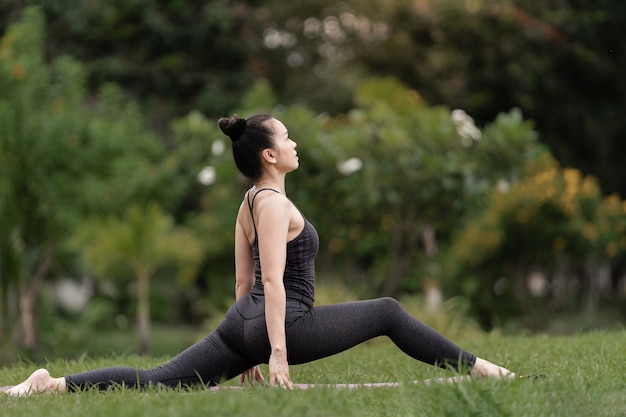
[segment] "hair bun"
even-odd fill
[[[246,120],[242,118],[237,118],[236,116],[229,118],[223,118],[219,119],[218,124],[220,128],[224,134],[230,137],[233,142],[237,141],[241,136],[245,130],[247,126]]]

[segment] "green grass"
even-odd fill
[[[477,381],[450,384],[408,385],[397,388],[362,388],[353,390],[321,388],[292,392],[258,386],[241,390],[210,392],[201,390],[179,391],[157,389],[141,392],[121,389],[107,393],[90,392],[61,395],[37,395],[26,398],[0,397],[0,415],[5,416],[30,416],[61,415],[65,417],[82,416],[173,416],[344,416],[568,416],[616,417],[626,415],[626,331],[600,331],[564,337],[546,336],[509,337],[493,335],[466,341],[463,346],[481,356],[508,367],[521,374],[542,373],[549,377],[543,380]],[[336,356],[309,364],[290,367],[294,382],[323,383],[405,381],[445,376],[450,373],[413,361],[405,356],[384,339],[379,339]],[[79,361],[56,360],[40,364],[19,364],[0,368],[0,385],[8,385],[24,379],[38,366],[46,366],[56,375],[119,364],[150,368],[168,358],[115,357],[90,358]]]

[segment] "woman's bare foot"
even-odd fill
[[[491,378],[504,379],[512,379],[516,377],[515,373],[512,372],[507,369],[494,364],[481,358],[477,358],[474,366],[468,375],[473,379]]]
[[[27,396],[37,392],[65,392],[66,388],[66,383],[65,378],[52,378],[46,369],[39,369],[29,376],[24,382],[9,389],[6,394],[13,396]]]

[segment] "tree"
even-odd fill
[[[528,162],[524,177],[508,186],[495,188],[488,199],[487,209],[472,215],[454,243],[450,258],[456,260],[446,283],[450,290],[464,294],[472,300],[473,307],[485,325],[492,326],[496,318],[500,320],[516,316],[521,317],[524,323],[534,329],[541,328],[556,314],[581,311],[587,314],[595,314],[600,306],[600,301],[612,293],[611,272],[616,260],[626,252],[626,203],[616,195],[603,196],[595,178],[582,175],[578,170],[561,167],[550,155]]]
[[[44,16],[38,8],[24,9],[22,19],[10,28],[0,42],[0,282],[2,343],[6,345],[13,338],[17,344],[30,350],[37,350],[37,301],[40,287],[52,270],[72,273],[70,265],[57,264],[58,254],[67,253],[67,238],[86,216],[104,212],[119,213],[133,201],[167,201],[175,205],[178,187],[167,167],[157,167],[154,162],[163,154],[164,148],[155,135],[146,130],[137,107],[113,86],[103,87],[97,98],[88,103],[82,66],[68,57],[59,57],[49,64],[44,59]],[[9,299],[20,300],[15,304],[8,304]],[[11,322],[20,324],[11,329]]]
[[[139,349],[141,354],[149,354],[150,340],[150,282],[161,268],[171,263],[178,265],[176,279],[180,283],[187,282],[194,277],[203,255],[202,246],[192,232],[181,226],[176,226],[172,218],[163,212],[157,204],[151,203],[144,208],[134,205],[130,206],[122,219],[107,217],[91,221],[82,226],[77,235],[76,242],[83,249],[88,267],[98,274],[101,279],[115,279],[111,274],[113,267],[118,267],[120,263],[130,268],[135,276],[137,292],[137,324],[139,339]]]
[[[419,92],[427,103],[466,110],[481,127],[504,111],[519,107],[525,116],[535,122],[540,138],[563,164],[596,175],[606,193],[617,191],[626,195],[626,184],[620,175],[621,159],[626,123],[616,113],[625,106],[626,83],[621,75],[625,62],[623,21],[626,14],[626,4],[614,1],[542,1],[515,0],[449,1],[441,0],[381,2],[367,1],[352,4],[313,0],[294,3],[269,2],[265,8],[260,49],[265,51],[269,79],[282,103],[307,103],[314,111],[336,113],[348,111],[352,105],[351,92],[365,76],[392,76]]]
[[[155,0],[97,2],[24,0],[0,7],[0,33],[4,22],[11,21],[26,4],[40,4],[49,22],[47,52],[50,57],[70,53],[86,63],[90,90],[96,91],[103,82],[115,81],[138,98],[151,115],[151,123],[165,131],[170,115],[182,116],[195,108],[212,117],[234,110],[242,93],[261,77],[269,80],[281,104],[305,104],[315,112],[342,113],[352,108],[352,91],[362,79],[372,76],[392,76],[419,92],[427,103],[466,110],[481,127],[502,112],[516,107],[536,123],[540,138],[563,164],[596,175],[606,193],[616,191],[626,195],[626,185],[619,174],[625,125],[618,111],[624,107],[626,84],[620,73],[625,65],[623,20],[626,14],[625,4],[612,0],[557,1],[499,0],[456,1],[440,0],[347,3],[324,0],[303,0],[296,2],[247,0],[238,2],[187,0],[166,3]]]
[[[342,279],[354,286],[363,285],[362,276],[367,274],[368,295],[384,293],[396,295],[403,290],[415,291],[429,278],[435,285],[443,275],[438,250],[450,244],[455,230],[463,226],[467,214],[484,210],[486,197],[498,182],[512,183],[522,177],[525,163],[548,151],[538,142],[532,123],[523,119],[519,111],[505,112],[481,131],[465,112],[426,104],[417,92],[391,78],[364,80],[355,90],[355,107],[348,114],[334,117],[316,114],[306,107],[295,106],[277,111],[277,116],[289,126],[291,136],[298,143],[301,167],[290,180],[290,195],[307,213],[315,223],[323,243],[318,266],[333,276],[343,272]]]
[[[0,106],[1,129],[0,140],[2,162],[0,169],[2,202],[0,212],[2,258],[0,276],[2,280],[3,317],[5,326],[14,320],[16,313],[6,302],[9,296],[18,298],[19,324],[14,330],[16,338],[29,349],[36,349],[36,298],[40,287],[50,268],[59,247],[59,236],[75,219],[78,207],[73,204],[80,190],[72,179],[80,174],[81,162],[73,158],[79,147],[77,136],[81,129],[80,122],[81,70],[73,61],[58,59],[49,70],[44,63],[41,48],[43,41],[42,15],[36,9],[25,12],[23,21],[17,24],[2,38],[0,56],[1,85]],[[9,339],[4,337],[12,330],[4,327],[3,341]]]
[[[38,5],[45,14],[47,25],[46,52],[51,56],[70,55],[85,63],[89,90],[96,91],[105,83],[113,82],[121,86],[141,104],[148,114],[151,125],[162,131],[167,131],[169,119],[180,116],[199,108],[207,114],[220,115],[227,109],[232,109],[242,93],[250,86],[262,65],[255,66],[250,57],[253,53],[252,41],[255,37],[253,1],[230,2],[225,0],[204,1],[198,0],[180,0],[172,2],[153,0],[116,0],[94,3],[77,0],[56,1],[26,0],[8,8],[6,16],[18,16],[25,4]]]

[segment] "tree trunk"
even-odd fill
[[[525,325],[534,328],[535,324],[534,314],[530,300],[530,293],[528,285],[528,277],[531,271],[536,268],[532,267],[518,266],[512,274],[513,284],[513,298],[523,313],[523,318]]]
[[[21,337],[20,344],[34,353],[38,347],[36,312],[36,293],[30,289],[27,289],[20,294],[19,301],[19,306],[21,314],[20,318],[21,330]]]
[[[46,249],[30,281],[21,286],[21,291],[19,291],[19,304],[21,332],[20,344],[24,347],[33,352],[38,350],[37,302],[37,300],[42,283],[49,270],[55,251],[55,245],[51,243]]]
[[[150,352],[150,316],[149,293],[149,280],[150,274],[146,272],[138,272],[138,289],[137,320],[139,344],[139,353],[142,355],[148,355]]]
[[[425,252],[429,258],[434,257],[438,252],[438,247],[435,228],[432,223],[428,223],[424,225],[421,234]]]
[[[403,233],[402,232],[402,224],[395,226],[389,252],[389,260],[390,264],[384,286],[382,291],[382,295],[394,297],[396,294],[403,278],[403,273],[405,269],[405,261],[400,254],[402,246]]]
[[[395,297],[402,282],[406,277],[407,271],[411,262],[409,260],[416,256],[414,246],[416,246],[416,240],[419,239],[419,233],[411,232],[414,228],[409,214],[401,214],[397,216],[398,222],[394,229],[393,238],[390,247],[389,253],[390,265],[388,275],[382,291],[383,295]],[[407,209],[407,213],[412,212]]]
[[[438,309],[441,305],[443,301],[443,295],[436,278],[428,276],[423,278],[423,286],[427,308],[431,311]],[[421,235],[425,253],[428,258],[432,258],[438,254],[438,246],[435,228],[432,223],[428,223],[422,228]]]
[[[4,292],[0,301],[2,305],[0,313],[2,325],[2,330],[0,334],[0,361],[5,363],[14,360],[15,356],[11,353],[14,347],[11,342],[15,339],[15,329],[20,328],[19,322],[19,298],[16,293],[18,289],[14,288],[6,287],[1,290]]]
[[[610,290],[611,282],[611,267],[608,262],[599,260],[594,256],[590,256],[585,263],[583,283],[583,308],[586,314],[591,315],[595,314],[598,310],[600,297],[603,292]]]

